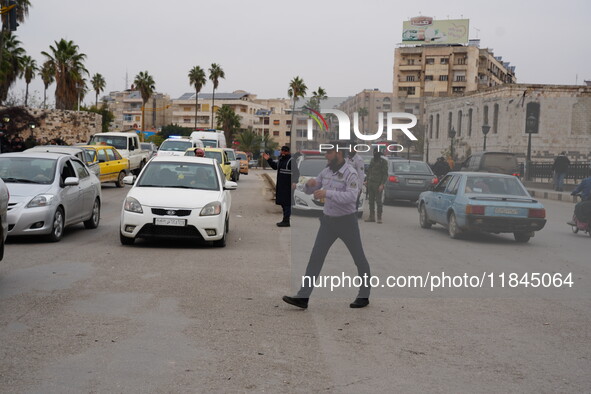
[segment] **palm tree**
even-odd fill
[[[83,63],[86,58],[85,54],[79,52],[79,47],[72,41],[67,41],[62,38],[59,42],[55,41],[55,46],[50,46],[50,53],[43,51],[42,53],[55,71],[56,91],[55,90],[56,109],[63,109],[72,110],[76,107],[80,86],[83,82],[84,76],[89,74]]]
[[[16,4],[16,16],[17,22],[23,23],[29,12],[30,2],[29,0],[15,0]],[[1,15],[2,27],[9,26],[9,13],[7,12]],[[5,48],[4,41],[8,38],[4,34],[0,34],[0,48]],[[8,0],[0,0],[0,4],[3,9],[8,6]],[[0,62],[1,64],[5,53],[0,50]],[[11,32],[7,32],[7,34],[11,34]],[[2,33],[4,30],[2,28]]]
[[[362,107],[358,109],[358,114],[362,119],[362,128],[361,133],[364,134],[365,134],[365,118],[368,114],[368,110],[366,107]]]
[[[307,91],[307,87],[302,79],[298,76],[294,77],[289,85],[288,96],[293,99],[293,104],[291,121],[290,128],[290,146],[293,146],[293,130],[295,110],[296,103],[299,97],[304,97]]]
[[[252,126],[249,126],[247,130],[244,131],[237,134],[236,139],[238,143],[239,148],[243,151],[254,155],[255,153],[259,152],[261,144],[262,137],[258,135],[252,130]]]
[[[322,100],[326,100],[328,98],[326,92],[322,87],[318,87],[317,91],[312,91],[313,98],[316,108],[313,109],[318,110],[320,109]]]
[[[52,66],[50,62],[46,61],[43,65],[39,73],[44,85],[44,90],[43,107],[46,108],[46,93],[49,85],[53,83],[55,79],[55,71]]]
[[[21,47],[21,42],[10,32],[1,32],[0,36],[5,38],[3,40],[4,45],[1,49],[2,57],[0,64],[0,103],[6,100],[10,88],[21,74],[22,68],[23,58],[26,54],[25,50]]]
[[[212,109],[211,127],[213,128],[214,110],[215,95],[215,91],[217,88],[219,83],[219,79],[225,79],[225,74],[223,70],[219,64],[213,63],[209,69],[209,78],[213,83]]]
[[[142,72],[139,72],[134,81],[135,88],[140,91],[142,98],[143,103],[142,108],[142,128],[140,136],[143,142],[143,136],[145,121],[145,107],[147,102],[155,91],[155,83],[152,76],[146,71]]]
[[[191,86],[194,86],[195,90],[196,109],[195,110],[195,129],[197,129],[198,107],[198,95],[206,82],[206,75],[204,70],[199,66],[195,66],[190,70],[188,75]]]
[[[28,56],[23,56],[22,60],[21,69],[21,77],[24,77],[26,83],[25,98],[24,104],[26,108],[28,104],[28,99],[29,85],[38,70],[37,64],[35,60],[27,55]]]
[[[103,91],[106,86],[106,82],[104,78],[101,74],[97,73],[91,78],[91,83],[95,92],[95,106],[98,110],[98,95]]]
[[[217,128],[223,130],[227,141],[231,143],[233,139],[233,135],[236,130],[240,128],[240,123],[241,117],[235,113],[235,111],[228,105],[222,105],[222,107],[218,110],[217,115]]]

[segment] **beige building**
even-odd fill
[[[401,101],[406,112],[412,112],[420,117],[420,98],[455,96],[507,83],[516,83],[515,72],[515,67],[511,66],[500,57],[495,57],[491,48],[479,49],[479,40],[470,40],[469,45],[428,45],[408,47],[399,47],[395,49],[393,75],[393,92]]]
[[[380,112],[384,114],[388,112],[399,112],[400,108],[398,104],[396,95],[390,92],[382,92],[378,89],[366,89],[352,97],[347,98],[338,108],[346,113],[353,123],[353,117],[355,112],[359,113],[359,130],[365,134],[373,134],[378,130],[379,120],[378,116]],[[363,109],[367,110],[367,115],[362,117]]]
[[[535,103],[539,108],[538,132],[531,135],[531,156],[533,161],[550,161],[562,151],[566,151],[571,161],[589,161],[591,153],[591,86],[538,85],[528,84],[507,84],[494,87],[478,92],[468,93],[462,96],[428,100],[425,105],[426,132],[425,147],[425,159],[431,162],[450,151],[452,141],[449,132],[455,130],[454,149],[455,156],[460,160],[468,156],[471,152],[482,151],[484,143],[483,124],[489,127],[486,140],[486,151],[502,151],[518,153],[524,162],[526,156],[529,136],[526,132],[526,119],[530,117],[528,104]]]
[[[255,113],[258,117],[253,126],[253,130],[260,135],[269,135],[281,146],[290,144],[291,110],[291,100],[278,98],[276,99],[258,99],[254,101],[264,107]]]
[[[107,103],[108,108],[114,115],[114,119],[110,127],[111,131],[120,131],[141,128],[142,122],[142,109],[143,101],[140,92],[135,90],[124,90],[126,91],[112,92],[102,100]],[[144,127],[147,130],[156,130],[170,123],[170,117],[167,111],[170,105],[170,96],[160,93],[154,93],[148,101],[144,112],[146,117]]]

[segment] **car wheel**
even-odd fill
[[[90,218],[88,220],[84,221],[84,225],[86,229],[94,229],[98,227],[100,220],[100,200],[97,198],[94,203],[92,210],[92,214]]]
[[[120,241],[122,245],[133,245],[135,240],[135,238],[125,237],[120,231]]]
[[[123,178],[125,177],[125,173],[126,172],[122,171],[118,174],[118,178],[116,182],[115,183],[116,187],[120,188],[124,187]]]
[[[574,234],[577,234],[579,232],[579,228],[575,225],[571,226],[571,229]]]
[[[55,213],[53,219],[51,232],[48,239],[52,242],[56,242],[60,241],[63,235],[64,229],[65,220],[64,215],[62,208],[58,208]]]
[[[226,245],[227,236],[228,228],[228,221],[227,219],[224,225],[223,236],[220,240],[213,241],[213,246],[216,247],[225,247]]]
[[[427,229],[431,228],[432,224],[428,217],[425,206],[424,204],[421,204],[419,212],[420,216],[419,215],[420,225],[421,227]]]
[[[456,217],[454,213],[453,212],[449,215],[448,224],[448,230],[449,236],[453,239],[457,239],[459,238],[461,234],[461,230],[458,226]]]
[[[237,174],[236,181],[239,181],[240,176],[240,172],[238,170]]]
[[[521,243],[526,243],[530,240],[531,236],[530,233],[524,232],[514,232],[514,237],[516,242]]]

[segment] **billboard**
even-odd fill
[[[469,23],[469,19],[441,20],[433,20],[433,18],[420,16],[412,18],[408,21],[403,22],[403,26],[402,43],[412,45],[456,44],[468,44]]]

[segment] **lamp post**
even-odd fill
[[[450,151],[451,157],[455,162],[454,155],[454,140],[456,133],[455,128],[454,130],[453,126],[449,132],[449,137],[451,138]]]
[[[484,151],[486,151],[486,145],[487,135],[490,130],[490,126],[486,124],[482,126],[482,132],[484,136],[483,152]]]

